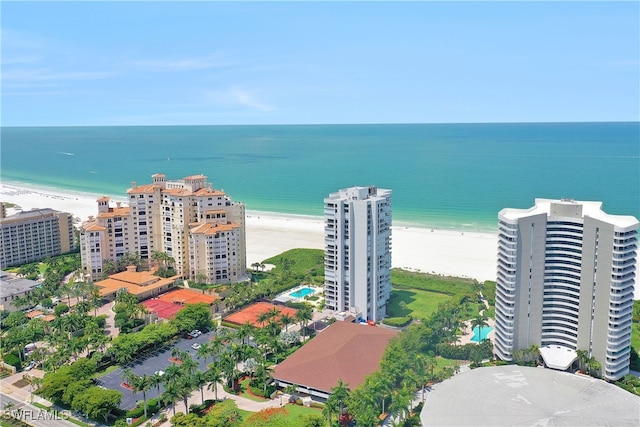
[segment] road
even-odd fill
[[[34,406],[20,399],[16,399],[1,391],[0,398],[2,405],[2,411],[3,415],[7,412],[13,416],[30,425],[36,427],[78,427],[70,421],[66,420],[68,413],[58,412],[55,411],[49,412]],[[5,409],[9,403],[13,405],[10,409]]]

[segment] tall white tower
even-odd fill
[[[381,321],[386,316],[386,306],[391,290],[391,227],[392,221],[391,190],[377,188],[373,187],[353,187],[330,194],[324,201],[325,231],[325,295],[327,308],[336,311],[350,311],[361,314],[362,319]]]
[[[496,302],[495,354],[503,360],[512,360],[515,351],[537,345],[547,366],[557,369],[567,369],[576,360],[576,350],[582,350],[601,364],[601,375],[607,380],[616,380],[629,373],[630,345],[635,277],[638,220],[631,216],[608,215],[601,210],[601,202],[536,199],[536,205],[529,209],[503,209],[499,214],[499,231]]]

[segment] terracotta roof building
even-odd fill
[[[136,296],[138,300],[142,300],[157,296],[165,292],[171,288],[178,277],[164,278],[154,275],[148,272],[135,272],[135,266],[131,266],[125,271],[110,276],[106,279],[94,283],[99,288],[99,296],[110,299],[114,299],[118,290],[125,289],[131,294]]]
[[[323,398],[327,398],[340,379],[352,390],[362,384],[367,376],[378,370],[382,356],[391,338],[395,337],[399,332],[384,328],[338,321],[324,330],[275,368],[272,376],[280,386],[296,385],[298,391]]]
[[[154,252],[163,252],[173,259],[176,272],[185,278],[210,283],[231,283],[245,280],[246,273],[245,204],[233,201],[223,190],[215,190],[204,175],[195,175],[176,180],[167,180],[164,174],[154,174],[152,184],[137,185],[134,181],[128,191],[128,207],[118,202],[112,207],[109,197],[98,198],[98,214],[81,225],[80,232],[82,266],[96,281],[101,276],[105,259],[116,261],[126,253],[137,254],[144,260],[150,260]]]

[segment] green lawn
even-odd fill
[[[453,298],[449,295],[416,289],[404,289],[392,288],[392,292],[387,309],[387,315],[390,317],[402,317],[410,315],[415,319],[421,319],[426,318],[436,311],[439,304],[447,301]],[[403,313],[399,305],[402,300],[407,306],[407,310]]]
[[[322,415],[322,410],[318,408],[313,408],[301,406],[293,404],[285,404],[284,407],[287,411],[286,419],[290,422],[290,425],[301,425],[301,417],[312,414]],[[246,420],[255,413],[251,412],[242,410],[238,410],[242,418],[244,425],[246,424]]]
[[[637,322],[633,322],[632,329],[631,344],[635,349],[636,351],[640,352],[640,326]]]

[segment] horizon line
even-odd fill
[[[584,124],[593,123],[610,124],[617,123],[621,124],[626,123],[632,124],[636,123],[640,124],[640,119],[638,120],[601,120],[589,121],[585,120],[577,121],[529,121],[463,122],[382,122],[326,123],[256,123],[234,124],[95,124],[73,125],[69,124],[63,125],[0,125],[0,129],[7,128],[40,128],[63,127],[216,127],[231,126],[235,127],[274,126],[336,126],[385,125],[484,125],[507,124]]]

